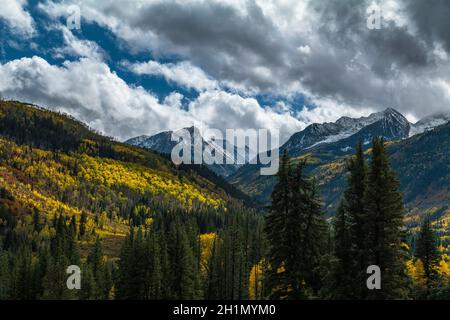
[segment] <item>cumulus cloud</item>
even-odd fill
[[[11,29],[20,33],[23,35],[30,36],[35,32],[33,19],[29,13],[25,9],[27,4],[27,0],[9,0],[7,1],[3,1],[1,5],[0,15],[0,19],[4,19],[8,24]]]
[[[254,98],[244,98],[238,95],[220,91],[203,92],[196,100],[190,103],[189,108],[190,113],[197,119],[213,128],[265,129],[275,133],[279,132],[279,137],[282,142],[286,141],[293,133],[304,127],[304,123],[302,123],[294,117],[289,112],[277,113],[269,108],[262,108]]]
[[[155,133],[166,129],[169,124],[187,125],[191,123],[190,116],[180,109],[158,103],[158,99],[142,88],[129,86],[103,63],[86,58],[73,62],[66,62],[61,66],[52,65],[42,58],[36,56],[11,61],[0,66],[0,90],[7,97],[12,95],[18,99],[35,103],[52,109],[69,113],[80,119],[96,129],[113,136],[123,138],[134,136],[144,132]]]
[[[63,36],[64,46],[54,50],[55,55],[59,57],[64,57],[68,55],[70,56],[90,58],[94,60],[103,60],[104,52],[96,42],[88,40],[82,40],[76,37],[66,26],[61,25],[57,25],[53,28],[59,29]]]
[[[261,8],[253,2],[223,1],[189,1],[140,1],[138,9],[136,2],[126,2],[114,3],[102,1],[84,1],[81,7],[83,20],[90,22],[95,22],[109,29],[129,44],[131,49],[152,52],[155,56],[172,54],[183,57],[204,70],[213,78],[237,84],[248,89],[273,87],[279,79],[275,68],[285,65],[283,53],[287,50],[297,50],[288,46],[283,35],[264,14]],[[49,1],[39,7],[52,17],[57,18],[66,14],[68,4]],[[285,70],[279,70],[280,75]]]
[[[130,70],[139,75],[145,75],[162,76],[169,82],[175,83],[183,87],[190,89],[194,89],[198,91],[210,90],[218,87],[218,83],[206,75],[203,70],[193,65],[189,62],[185,61],[177,63],[172,63],[162,64],[155,61],[150,61],[142,63],[132,63],[134,64],[124,63]]]
[[[449,83],[447,52],[450,48],[450,32],[448,14],[450,7],[445,1],[397,0],[380,0],[376,2],[383,8],[383,25],[381,30],[369,30],[366,25],[367,9],[373,0],[324,1],[272,0],[238,1],[201,0],[147,0],[138,2],[82,1],[83,19],[97,23],[109,29],[129,45],[130,49],[151,53],[155,56],[173,55],[181,57],[219,83],[249,94],[270,94],[289,95],[296,92],[312,97],[334,101],[339,105],[347,105],[360,110],[392,108],[421,117],[432,111],[448,108],[448,101],[440,87],[433,84],[437,78]],[[67,4],[48,1],[40,7],[52,17],[59,17]],[[151,74],[158,72],[168,78],[174,75],[173,66],[165,68],[154,61],[150,64]],[[421,99],[414,99],[418,88]]]
[[[285,141],[290,135],[304,127],[306,123],[299,120],[289,112],[289,107],[277,112],[270,108],[261,106],[254,98],[245,98],[235,94],[218,90],[203,91],[197,98],[186,106],[182,105],[182,95],[175,92],[168,96],[162,101],[141,87],[130,86],[107,66],[104,62],[87,58],[71,62],[67,61],[61,66],[52,65],[42,58],[35,56],[31,58],[16,59],[0,65],[0,91],[4,96],[19,99],[71,114],[96,129],[110,135],[123,139],[143,134],[153,134],[166,130],[172,130],[195,125],[205,128],[228,129],[265,128],[271,130],[280,130],[281,143]]]

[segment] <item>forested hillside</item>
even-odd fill
[[[123,144],[94,132],[77,120],[33,106],[11,101],[0,101],[0,280],[0,299],[15,298],[201,298],[208,294],[219,297],[244,298],[248,296],[248,279],[251,267],[260,260],[262,241],[252,239],[261,236],[257,230],[262,218],[243,206],[240,200],[228,195],[233,188],[224,181],[219,181],[200,168],[176,167],[167,159],[154,152]],[[75,292],[65,289],[66,267],[72,264],[85,266],[88,289]],[[210,257],[225,259],[219,266],[229,265],[240,270],[224,283],[210,283],[214,277],[222,277],[221,272],[229,271],[208,266]],[[133,287],[134,280],[143,285],[150,281],[159,288],[181,285],[183,290],[143,292]],[[141,262],[156,267],[158,276],[144,268],[135,269]],[[138,282],[136,272],[144,272]],[[130,257],[128,250],[136,250]],[[232,249],[234,257],[227,256]],[[138,259],[135,263],[128,259]]]
[[[448,299],[450,295],[450,247],[448,229],[448,214],[443,207],[429,208],[439,194],[441,202],[447,198],[448,175],[443,175],[449,142],[438,140],[447,137],[448,125],[399,143],[386,142],[375,137],[368,149],[357,144],[355,155],[341,158],[323,150],[291,158],[286,152],[282,157],[278,175],[271,178],[270,205],[263,209],[252,209],[246,206],[239,192],[204,167],[175,166],[166,158],[154,152],[120,143],[94,132],[75,119],[18,102],[0,101],[0,299],[343,299]],[[366,287],[367,269],[371,265],[378,265],[382,274],[382,288],[373,292]],[[81,270],[81,290],[71,290],[66,286],[67,266],[79,266]],[[329,203],[322,201],[334,192],[337,213],[332,219],[327,213]],[[404,181],[418,196],[403,195]],[[416,205],[414,210],[405,207],[405,200]],[[435,173],[428,177],[420,177],[424,170]],[[405,169],[400,165],[406,162],[411,165]],[[418,185],[413,175],[422,179]]]
[[[450,198],[449,190],[450,182],[450,168],[447,163],[450,156],[450,124],[445,124],[427,132],[403,140],[387,142],[387,151],[392,158],[392,165],[399,174],[401,191],[405,194],[405,205],[409,213],[415,214],[419,211],[431,212],[434,219],[449,212]],[[294,161],[299,161],[303,159],[307,159],[305,170],[317,178],[323,198],[327,212],[331,217],[336,213],[339,200],[345,187],[345,166],[350,156],[343,154],[341,147],[350,143],[343,141],[332,143],[305,150],[299,155],[293,157]],[[262,203],[268,203],[271,193],[276,182],[274,177],[260,176],[258,173],[259,169],[254,166],[246,165],[228,179],[229,181],[246,193]],[[370,144],[363,145],[366,158],[370,157],[371,151]],[[356,139],[352,139],[352,143],[357,143]]]

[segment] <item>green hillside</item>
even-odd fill
[[[247,243],[247,249],[228,264],[240,264],[243,272],[235,275],[235,283],[221,292],[223,298],[243,298],[248,296],[248,277],[251,267],[261,259],[261,241],[251,240],[261,234],[262,216],[244,206],[239,191],[203,167],[176,166],[168,159],[154,152],[120,143],[97,133],[75,119],[34,106],[14,101],[0,101],[0,299],[45,298],[57,299],[76,298],[142,298],[146,296],[131,284],[137,272],[148,274],[149,260],[143,268],[138,265],[146,259],[171,259],[157,262],[165,265],[164,281],[173,282],[172,287],[181,280],[173,278],[174,274],[194,279],[183,285],[183,291],[157,291],[152,298],[200,298],[212,294],[204,291],[208,278],[206,272],[210,257],[220,259],[231,250],[238,253],[238,244]],[[89,280],[93,290],[77,294],[65,289],[65,268],[71,264],[80,265],[91,274]],[[158,253],[148,250],[132,256],[141,260],[131,263],[136,270],[124,273],[124,264],[130,256],[126,251],[136,232],[141,235],[133,243],[144,237],[158,243]],[[228,234],[247,227],[247,223],[253,226],[252,232],[240,233],[232,238]],[[11,274],[30,279],[25,283]],[[215,245],[216,255],[210,252]],[[103,267],[97,273],[98,263]],[[158,286],[168,286],[159,281]],[[176,250],[180,255],[170,254]],[[142,280],[142,286],[149,284]],[[222,271],[216,270],[217,277]]]
[[[251,202],[225,181],[201,166],[176,166],[167,158],[155,152],[120,143],[97,133],[73,118],[19,102],[0,101],[0,299],[263,299],[277,293],[277,287],[267,290],[265,282],[304,268],[310,272],[305,298],[339,298],[341,293],[328,282],[331,277],[338,281],[338,274],[330,274],[336,267],[341,234],[335,221],[329,219],[347,186],[346,172],[348,157],[341,157],[338,149],[319,148],[282,162],[299,164],[294,174],[284,171],[278,184],[275,204],[269,214],[264,210],[254,210],[243,204]],[[406,255],[401,262],[413,284],[412,289],[405,285],[401,290],[407,297],[423,297],[423,264],[415,255],[420,245],[419,227],[426,212],[431,215],[433,229],[437,231],[439,256],[435,267],[444,287],[436,289],[436,294],[445,295],[450,272],[449,194],[448,194],[450,124],[400,142],[390,142],[386,145],[390,161],[399,176],[408,213],[404,220],[400,194],[396,191],[395,172],[391,171],[389,180],[379,174],[376,186],[390,181],[392,187],[378,200],[371,196],[366,201],[384,201],[392,195],[396,203],[394,227],[390,227],[397,245]],[[257,166],[247,167],[234,176],[235,182],[250,194],[267,202],[278,177],[261,177]],[[80,266],[83,271],[82,291],[68,290],[66,286],[66,268],[70,265]],[[284,270],[284,258],[275,260],[289,248],[297,255],[299,246],[311,253],[311,259],[292,259]],[[377,149],[368,148],[360,158],[372,163]],[[375,215],[370,220],[357,222],[369,230],[376,230]],[[280,223],[278,210],[283,210],[288,205],[289,223]],[[314,227],[306,237],[303,232],[304,221],[310,221]],[[378,142],[378,154],[385,154],[383,144]],[[303,261],[314,261],[314,265],[296,265]],[[288,285],[282,295],[289,295],[292,288]],[[409,229],[398,228],[404,221]],[[278,260],[279,268],[270,268]],[[321,206],[320,198],[324,198],[325,206]]]
[[[446,124],[435,129],[402,141],[389,142],[387,148],[394,169],[398,172],[405,203],[409,216],[408,222],[415,226],[420,216],[426,212],[432,213],[434,218],[438,219],[450,214],[450,157],[450,124]],[[323,199],[325,208],[329,215],[334,215],[340,198],[346,186],[345,170],[348,156],[341,156],[338,148],[334,148],[332,145],[309,150],[292,160],[307,158],[308,164],[305,169],[308,173],[314,175],[318,181]],[[276,182],[276,177],[260,176],[258,168],[248,165],[240,169],[237,173],[230,177],[229,181],[236,186],[262,203],[268,204],[273,187]],[[371,152],[370,147],[366,152],[367,157]]]

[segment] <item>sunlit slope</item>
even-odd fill
[[[119,246],[117,242],[127,233],[130,225],[151,225],[152,215],[165,210],[194,210],[215,211],[226,214],[228,203],[238,201],[230,196],[220,186],[189,168],[177,168],[167,159],[154,152],[116,142],[112,139],[97,134],[80,122],[72,118],[18,102],[0,101],[0,207],[7,208],[4,212],[12,212],[15,218],[0,212],[0,233],[8,224],[32,220],[36,211],[44,225],[50,225],[55,215],[75,216],[79,224],[84,214],[87,234],[93,236],[85,238],[85,242],[92,242],[96,235],[104,238],[109,254],[115,255]],[[43,228],[39,233],[51,232],[51,228]]]

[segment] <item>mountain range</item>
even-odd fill
[[[223,160],[223,164],[219,164],[215,163],[207,166],[210,170],[219,175],[226,177],[236,172],[241,166],[239,163],[248,163],[248,159],[250,152],[248,147],[241,149],[236,146],[233,146],[233,152],[228,152],[226,144],[226,140],[213,140],[203,138],[198,128],[195,127],[183,128],[188,131],[191,137],[191,154],[193,154],[194,139],[201,141],[203,151],[207,148],[214,149]],[[172,140],[172,135],[175,131],[165,131],[152,136],[148,136],[144,135],[129,139],[125,143],[136,146],[153,150],[165,155],[170,155],[173,148],[179,143]],[[228,164],[226,163],[226,159],[234,159]]]
[[[311,124],[304,129],[292,135],[279,149],[280,154],[286,151],[294,160],[307,159],[306,170],[318,180],[322,193],[325,209],[329,215],[333,215],[346,184],[345,174],[346,160],[354,153],[356,144],[361,142],[366,155],[370,154],[371,141],[375,137],[383,137],[387,143],[393,166],[398,171],[402,190],[404,193],[406,206],[412,221],[417,221],[417,215],[425,211],[440,216],[450,215],[450,168],[448,160],[450,156],[450,113],[440,113],[425,118],[415,123],[411,123],[399,112],[392,108],[360,118],[342,117],[335,122]],[[225,176],[226,180],[261,205],[268,205],[276,176],[260,176],[260,165],[244,164],[246,165],[211,165],[207,167],[219,175]],[[175,144],[169,140],[172,132],[168,131],[152,136],[143,136],[128,140],[126,143],[154,150],[164,154],[169,154]],[[209,144],[203,139],[203,145]]]
[[[369,144],[373,137],[382,136],[387,140],[398,140],[408,137],[410,131],[412,126],[404,116],[392,108],[388,108],[382,112],[374,113],[366,117],[356,118],[342,117],[333,123],[311,124],[303,130],[295,134],[284,144],[280,148],[281,152],[287,151],[292,156],[298,155],[305,150],[322,147],[328,145],[340,146],[343,153],[350,151],[359,140],[364,144]]]
[[[161,202],[185,206],[200,202],[207,206],[215,206],[229,202],[242,201],[246,204],[264,206],[268,204],[273,187],[276,182],[276,176],[260,176],[260,165],[173,165],[168,156],[176,142],[171,140],[172,131],[163,132],[151,137],[141,136],[121,143],[95,133],[82,123],[68,116],[57,114],[38,107],[12,101],[8,102],[2,101],[0,107],[0,147],[7,166],[0,167],[0,179],[4,188],[20,202],[24,199],[32,199],[34,208],[46,206],[46,210],[59,210],[56,201],[64,201],[67,190],[72,190],[76,184],[87,184],[88,190],[95,190],[103,185],[109,189],[119,190],[139,199],[140,192],[151,192]],[[346,185],[346,161],[354,152],[355,145],[361,141],[366,155],[370,157],[371,138],[382,136],[387,142],[387,149],[393,166],[398,174],[410,222],[413,226],[425,211],[437,219],[450,220],[450,116],[445,114],[433,115],[412,124],[398,111],[389,108],[384,111],[360,118],[343,117],[333,123],[313,124],[295,134],[279,148],[281,152],[286,151],[294,161],[307,160],[305,171],[317,179],[323,199],[325,211],[331,216],[335,213],[338,202]],[[226,152],[224,141],[209,141],[203,138],[195,127],[187,128],[193,136],[201,139],[203,149],[215,143],[224,157],[246,157],[248,152],[235,148],[232,155]],[[34,168],[31,160],[36,159],[46,160],[46,168]],[[35,189],[32,196],[26,186],[35,180]],[[82,206],[87,200],[79,198],[75,204]],[[48,197],[56,192],[59,196],[53,200]],[[70,202],[67,210],[77,210]],[[116,197],[109,190],[107,197]],[[101,207],[93,197],[92,202]],[[40,172],[31,175],[36,169]],[[25,207],[31,204],[21,203]]]
[[[309,125],[305,129],[294,134],[279,148],[280,153],[287,151],[290,156],[297,156],[309,150],[327,149],[338,155],[343,155],[351,153],[355,145],[359,142],[366,146],[370,144],[371,140],[375,137],[382,137],[387,141],[396,141],[406,139],[418,134],[431,130],[450,121],[450,114],[440,113],[425,118],[415,123],[411,123],[399,112],[392,108],[388,108],[383,111],[371,114],[366,117],[355,118],[341,117],[336,122],[316,123]],[[153,150],[163,154],[170,154],[177,142],[171,140],[173,131],[165,131],[152,136],[144,135],[129,139],[125,143]],[[203,151],[208,146],[214,146],[217,152],[231,158],[238,159],[246,159],[245,163],[249,162],[249,150],[240,150],[234,146],[234,154],[229,154],[225,149],[225,140],[214,142],[205,140],[197,128],[191,127],[186,129],[190,132],[192,137],[197,136],[202,142]],[[214,164],[208,166],[213,172],[233,180],[235,175],[239,176],[239,170],[245,166],[237,164]],[[244,167],[243,171],[248,170]]]
[[[373,114],[368,117],[356,119],[348,118],[341,118],[336,123],[312,124],[302,131],[293,135],[287,142],[280,147],[281,152],[287,151],[294,161],[306,158],[307,162],[306,170],[318,180],[323,198],[325,211],[330,215],[334,214],[346,184],[346,161],[355,151],[354,147],[357,143],[361,142],[366,155],[370,155],[372,138],[381,136],[386,140],[393,167],[398,173],[402,191],[411,220],[416,222],[420,213],[427,212],[442,217],[450,215],[450,168],[449,164],[450,154],[450,124],[448,115],[437,115],[426,118],[414,124],[409,123],[405,117],[393,109],[387,109],[383,112]],[[276,181],[276,177],[259,176],[258,166],[246,165],[228,177],[228,181],[261,203],[265,204],[269,202],[271,192]]]

